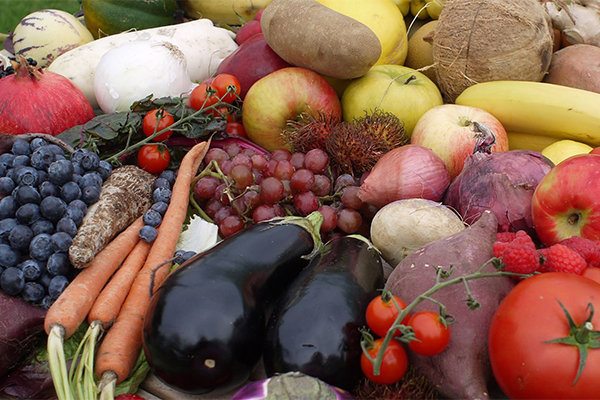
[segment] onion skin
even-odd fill
[[[21,66],[16,73],[0,79],[0,132],[7,134],[16,135],[27,133],[44,133],[54,136],[74,126],[84,124],[94,117],[94,112],[89,102],[80,90],[66,78],[58,74],[42,70],[34,70],[30,67]]]
[[[554,164],[539,152],[524,150],[513,150],[505,152],[498,152],[490,154],[475,153],[467,158],[464,169],[451,183],[444,198],[443,203],[453,208],[462,216],[465,223],[470,224],[476,221],[486,209],[494,213],[498,221],[498,232],[502,232],[523,230],[536,237],[533,224],[531,203],[535,189],[543,177],[553,168]]]
[[[381,157],[359,189],[358,195],[361,200],[376,207],[380,208],[394,201],[411,198],[420,198],[440,202],[450,182],[450,176],[441,157],[428,148],[418,145],[405,145],[392,150]]]

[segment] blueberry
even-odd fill
[[[51,299],[57,299],[67,286],[69,283],[68,279],[63,275],[53,277],[48,288],[48,293]]]
[[[52,245],[54,252],[68,252],[69,248],[72,243],[72,237],[68,233],[64,232],[55,232],[51,237]]]
[[[13,168],[16,166],[30,166],[30,157],[26,155],[18,155],[17,157],[16,155],[13,161]]]
[[[14,218],[8,218],[0,220],[0,238],[7,239],[11,229],[18,225],[18,220]]]
[[[23,252],[27,252],[29,245],[31,241],[34,236],[31,228],[26,225],[21,224],[16,226],[11,230],[8,238],[10,246],[14,249]]]
[[[56,197],[60,196],[60,190],[58,186],[57,186],[53,183],[49,181],[44,181],[39,187],[39,191],[42,198],[52,196]]]
[[[15,174],[15,178],[16,178],[15,182],[17,185],[38,186],[38,174],[36,169],[32,167],[28,166],[23,166],[20,168],[16,167],[12,170],[18,170]]]
[[[60,194],[61,192],[61,197],[65,202],[69,203],[77,199],[81,198],[82,194],[82,190],[76,182],[72,181],[64,184],[61,189]]]
[[[35,236],[31,241],[29,248],[29,252],[31,257],[36,260],[45,262],[50,256],[54,251],[52,239],[51,235],[47,233],[42,233]]]
[[[145,212],[143,216],[143,220],[144,224],[152,227],[156,227],[159,226],[162,221],[162,217],[161,214],[156,211],[152,210],[149,210]]]
[[[55,233],[55,228],[53,223],[43,218],[40,218],[40,219],[34,222],[31,226],[32,231],[34,235],[35,236],[36,236],[42,233],[51,234]]]
[[[110,176],[112,172],[112,168],[111,164],[106,161],[103,160],[99,162],[99,167],[98,165],[97,171],[101,176],[104,182],[105,181],[110,177]]]
[[[74,151],[71,155],[71,160],[77,162],[81,162],[81,161],[85,154],[87,154],[89,151],[86,149],[81,148],[83,149],[78,149]]]
[[[196,255],[196,252],[191,251],[179,250],[177,251],[176,251],[174,255],[175,257],[174,262],[180,265],[182,264],[191,258]]]
[[[171,170],[165,170],[159,175],[160,178],[164,178],[169,182],[171,189],[175,182],[176,176],[175,172]]]
[[[69,207],[74,207],[78,208],[82,211],[84,215],[87,211],[87,207],[86,203],[79,199],[77,200],[75,200],[69,203]]]
[[[26,281],[35,281],[39,279],[42,275],[43,269],[38,261],[32,259],[28,259],[19,264],[18,268],[22,270]]]
[[[58,233],[59,232],[65,232],[70,235],[69,236],[73,237],[76,235],[77,231],[77,225],[72,219],[67,217],[62,217],[58,222],[56,228]],[[70,209],[67,209],[67,213],[68,211]]]
[[[185,251],[185,254],[184,252],[183,257],[184,261],[186,261],[193,257],[197,255],[197,253],[193,251]]]
[[[0,176],[2,177],[6,176],[7,170],[8,170],[6,166],[4,164],[0,163]]]
[[[55,153],[47,146],[37,148],[32,154],[31,157],[31,166],[35,167],[36,169],[47,170],[51,163],[55,161],[56,157]]]
[[[80,162],[83,168],[88,171],[95,171],[99,166],[100,160],[99,155],[91,151],[87,153],[81,158]]]
[[[71,206],[71,204],[69,204],[62,219],[67,218],[68,218],[72,220],[78,228],[81,224],[84,216],[84,212],[79,208],[76,206]]]
[[[82,177],[79,183],[80,186],[82,190],[86,187],[91,186],[95,186],[99,188],[101,188],[103,183],[101,175],[97,172],[96,171],[92,171],[90,172],[86,172]]]
[[[18,186],[15,190],[13,195],[18,205],[22,205],[30,203],[40,204],[42,197],[37,189],[31,186]]]
[[[0,164],[4,164],[7,168],[12,168],[13,164],[13,161],[15,157],[15,155],[11,153],[4,153],[0,155]]]
[[[47,146],[49,144],[48,143],[45,139],[41,138],[34,138],[30,143],[30,148],[32,152],[39,148],[43,146]]]
[[[48,288],[50,283],[53,276],[51,275],[47,272],[43,272],[39,279],[38,278],[37,283],[41,284],[47,291]]]
[[[18,208],[15,214],[18,221],[22,224],[26,225],[30,225],[41,218],[40,210],[39,205],[32,203],[27,203]]]
[[[66,253],[58,252],[51,255],[48,260],[46,266],[47,271],[53,276],[64,275],[68,273],[71,266],[68,255]]]
[[[1,177],[0,180],[0,195],[3,196],[8,196],[14,189],[16,185],[15,184],[13,180],[7,177]]]
[[[158,202],[154,203],[151,207],[151,210],[153,210],[157,212],[163,217],[168,207],[168,204],[164,202],[160,201],[162,202]]]
[[[19,263],[21,256],[19,252],[6,244],[0,244],[0,266],[7,268],[14,267]]]
[[[1,199],[0,202],[0,219],[13,218],[18,207],[16,199],[12,196],[8,196]]]
[[[153,183],[152,188],[153,191],[159,188],[171,189],[171,185],[170,185],[169,181],[164,178],[160,178],[159,176]]]
[[[44,170],[39,170],[38,168],[38,183],[40,184],[47,181],[49,177],[47,172]]]
[[[28,155],[32,154],[32,150],[29,142],[21,139],[17,139],[13,144],[11,150],[13,154],[18,155]]]
[[[74,170],[74,174],[81,175],[85,174],[85,171],[81,165],[81,163],[73,160],[71,160]]]
[[[79,186],[80,181],[82,177],[82,176],[78,174],[74,174],[72,178],[72,181],[78,184]]]
[[[55,299],[52,299],[50,295],[46,295],[41,301],[40,303],[43,308],[47,310],[51,307],[54,302]]]
[[[65,154],[65,152],[63,148],[55,144],[49,144],[49,145],[45,147],[52,151],[55,155],[59,155],[64,156]]]
[[[52,163],[48,168],[49,181],[57,185],[63,185],[71,180],[74,173],[74,168],[71,162],[67,160],[57,160]]]
[[[0,277],[4,271],[4,268],[0,266]]]
[[[98,200],[100,196],[100,189],[96,186],[87,186],[82,190],[82,194],[81,197],[84,202],[89,205],[93,204],[98,201]]]
[[[14,267],[10,267],[5,270],[0,278],[0,285],[3,291],[7,294],[14,296],[18,295],[22,291],[25,284],[24,273],[18,268]]]
[[[170,189],[162,188],[158,188],[154,190],[153,195],[154,202],[163,202],[168,203],[170,202],[171,194],[172,194]]]
[[[38,303],[43,299],[46,294],[45,288],[41,285],[37,283],[33,282],[26,282],[21,292],[21,297],[26,301],[34,303]]]
[[[52,222],[57,222],[63,215],[66,210],[67,206],[65,201],[57,197],[51,196],[44,198],[41,202],[40,207],[41,215],[45,218]]]
[[[140,229],[139,234],[140,239],[148,243],[152,243],[156,238],[157,236],[157,232],[155,228],[147,225],[145,225]]]

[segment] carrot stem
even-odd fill
[[[55,325],[50,331],[48,335],[48,342],[47,346],[48,354],[48,361],[54,385],[58,400],[74,400],[74,398],[68,383],[69,382],[63,345],[64,339],[64,329]]]

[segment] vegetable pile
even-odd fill
[[[598,397],[600,364],[600,176],[599,6],[597,0],[188,0],[83,0],[77,15],[54,9],[31,10],[10,33],[0,35],[0,318],[0,398],[136,400],[149,398],[320,399],[556,398],[583,399]]]

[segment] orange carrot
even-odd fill
[[[100,252],[96,255],[90,266],[80,272],[50,308],[47,313],[45,320],[45,329],[48,334],[56,326],[64,328],[64,339],[69,338],[79,327],[86,317],[98,295],[106,283],[139,241],[139,230],[144,225],[141,217],[140,217],[116,237]]]
[[[144,263],[153,244],[140,240],[127,257],[120,268],[114,275],[95,301],[88,315],[88,324],[96,320],[100,322],[103,329],[107,329],[115,320],[125,300],[138,273],[144,264]]]
[[[97,357],[95,372],[102,380],[107,387],[116,379],[117,384],[126,379],[136,362],[142,345],[142,338],[144,319],[149,305],[152,292],[152,288],[157,288],[168,275],[171,263],[167,261],[173,257],[178,239],[185,220],[189,203],[190,186],[205,155],[208,150],[209,140],[195,145],[184,157],[180,165],[176,180],[172,189],[172,197],[159,231],[144,266],[137,276],[118,316],[114,324],[108,332],[102,342]]]

